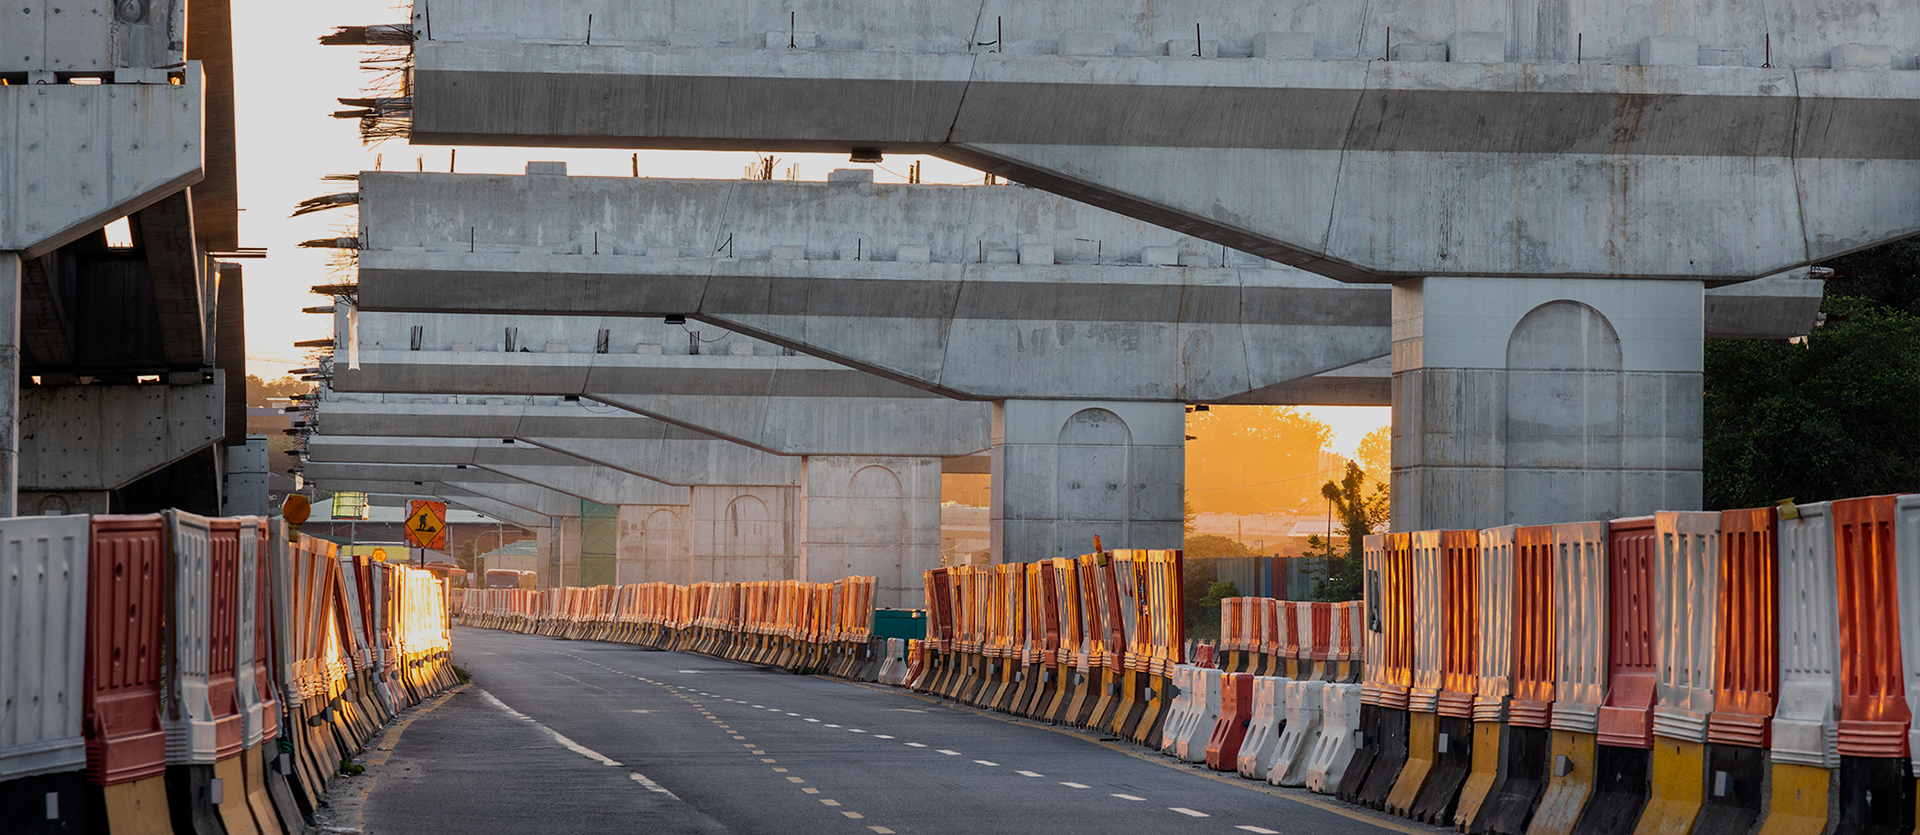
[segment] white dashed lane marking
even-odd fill
[[[1280,835],[1278,831],[1250,825],[1239,825],[1234,828],[1253,833],[1257,835]]]
[[[976,760],[972,762],[986,766],[996,767],[1000,764],[993,762],[985,760]]]
[[[1034,778],[1044,777],[1044,775],[1039,773],[1023,770],[1015,772],[1023,776]]]
[[[1184,807],[1169,807],[1169,810],[1191,817],[1199,818],[1206,817],[1211,817],[1208,814]]]
[[[1130,801],[1137,801],[1144,802],[1146,798],[1120,793],[1114,793],[1109,796]]]
[[[947,755],[956,756],[960,755],[960,752],[947,749],[935,749],[940,753]]]
[[[1061,785],[1077,789],[1087,789],[1091,788],[1089,785],[1072,782],[1061,782]]]
[[[919,743],[911,742],[903,743],[903,744],[910,747],[923,748],[927,747],[926,745]]]

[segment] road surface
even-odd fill
[[[1442,831],[1349,807],[1323,797],[1208,772],[1129,745],[931,700],[903,690],[805,676],[688,654],[463,628],[455,636],[456,660],[474,676],[471,685],[406,716],[367,754],[368,774],[341,781],[330,826],[378,835],[402,833],[739,833],[743,835],[839,835],[1018,832],[1219,835],[1274,833],[1345,835]]]

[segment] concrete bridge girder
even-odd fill
[[[362,217],[385,231],[359,258],[363,310],[688,316],[961,399],[1063,397],[1214,402],[1383,356],[1388,297],[1383,289],[1346,285],[1206,245],[1191,238],[1028,189],[560,177],[542,174],[516,178],[370,173],[362,177]],[[647,222],[649,238],[704,241],[735,226],[733,258],[681,257],[695,248],[635,241],[628,225]],[[453,251],[454,232],[488,230],[488,252]],[[575,238],[598,238],[597,256]],[[594,216],[593,230],[575,221]]]
[[[703,483],[798,485],[798,459],[747,447],[604,404],[592,402],[570,402],[558,397],[484,397],[335,394],[322,403],[324,427],[328,437],[397,436],[448,438],[514,439],[663,483],[683,485]]]
[[[546,486],[598,504],[686,504],[686,486],[673,485],[599,465],[552,450],[520,444],[504,445],[493,439],[460,439],[408,437],[347,437],[316,435],[309,439],[310,463],[407,463],[446,466],[501,475]]]
[[[1434,274],[1755,278],[1920,230],[1920,198],[1902,197],[1920,174],[1920,162],[1873,138],[1881,125],[1914,120],[1920,79],[1872,69],[1911,66],[1920,23],[1864,6],[1848,14],[1811,14],[1817,0],[1702,17],[1680,38],[1620,9],[1591,7],[1544,26],[1528,11],[1490,2],[1473,11],[1322,9],[1288,20],[1257,4],[1100,2],[1012,14],[1019,40],[1005,34],[1006,16],[972,7],[898,12],[876,2],[816,12],[814,49],[764,49],[764,34],[735,33],[754,12],[681,13],[670,22],[631,21],[618,57],[572,38],[507,44],[492,26],[508,7],[498,0],[463,4],[464,23],[435,21],[435,40],[416,45],[414,142],[536,145],[542,143],[844,151],[855,144],[902,152],[931,152],[1268,257],[1353,280],[1388,280]],[[576,106],[508,110],[520,88],[556,101],[665,88],[714,106],[685,109],[633,108],[575,121]],[[875,20],[906,26],[906,43],[866,47]],[[1849,44],[1890,44],[1846,71]],[[1768,125],[1764,130],[1698,131],[1687,126],[1707,119],[1718,125]],[[1623,239],[1618,219],[1632,219],[1639,233]],[[1195,23],[1216,34],[1192,43]],[[1608,199],[1567,201],[1588,192]]]

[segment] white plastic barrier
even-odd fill
[[[1304,781],[1305,787],[1317,793],[1330,794],[1336,790],[1356,750],[1355,735],[1359,725],[1362,686],[1357,684],[1326,684],[1322,691],[1322,730],[1309,756]]]
[[[1778,520],[1779,680],[1780,695],[1772,726],[1772,758],[1774,762],[1834,769],[1839,767],[1837,712],[1840,684],[1837,642],[1838,624],[1835,543],[1827,502],[1798,505],[1797,517]]]
[[[1556,666],[1555,701],[1550,718],[1552,729],[1591,734],[1598,731],[1598,711],[1605,698],[1608,672],[1608,590],[1609,568],[1607,557],[1608,529],[1606,522],[1561,523],[1553,526],[1556,558],[1554,566]]]
[[[237,601],[236,652],[236,692],[242,719],[243,747],[256,747],[264,736],[265,708],[260,691],[272,683],[259,680],[256,674],[256,654],[261,630],[271,628],[271,612],[259,611],[262,589],[271,587],[271,577],[261,576],[261,551],[266,545],[261,536],[262,531],[259,517],[243,517],[239,533],[239,575]]]
[[[89,537],[89,516],[16,517],[0,520],[0,651],[8,656],[0,673],[0,704],[6,707],[0,719],[0,781],[46,774],[81,770],[86,762],[81,713],[86,626]]]
[[[1712,709],[1717,676],[1715,642],[1718,634],[1720,513],[1715,512],[1665,511],[1655,514],[1658,548],[1655,578],[1656,613],[1654,623],[1663,631],[1655,641],[1658,680],[1653,729],[1656,735],[1684,741],[1703,743],[1707,740],[1707,718]]]
[[[177,510],[168,510],[166,514],[172,557],[168,568],[171,573],[173,654],[167,665],[167,713],[162,719],[168,765],[202,765],[216,762],[216,729],[209,692],[210,667],[211,547],[211,532],[207,518]]]
[[[1176,747],[1186,722],[1193,711],[1194,694],[1197,684],[1195,672],[1199,669],[1189,664],[1179,664],[1170,669],[1170,680],[1177,693],[1169,706],[1163,725],[1161,752],[1170,756],[1176,754]]]
[[[1304,786],[1307,760],[1321,734],[1325,682],[1317,681],[1291,681],[1286,684],[1286,711],[1282,732],[1266,767],[1266,779],[1270,784],[1282,786]]]
[[[1898,589],[1902,600],[1898,614],[1901,632],[1905,694],[1910,711],[1920,709],[1920,493],[1910,493],[1897,497],[1895,507],[1895,542]],[[1909,722],[1909,745],[1910,767],[1920,769],[1920,722]]]
[[[1237,770],[1242,776],[1257,780],[1264,780],[1272,759],[1272,753],[1278,747],[1280,730],[1285,718],[1288,677],[1256,676],[1253,682],[1253,705],[1251,717],[1246,734],[1241,743],[1237,760]]]
[[[1179,738],[1176,744],[1176,756],[1183,761],[1197,763],[1205,761],[1207,750],[1220,710],[1224,674],[1218,669],[1197,669],[1196,674],[1196,692],[1190,711],[1179,732]]]
[[[1442,607],[1441,530],[1413,532],[1409,538],[1412,554],[1413,641],[1412,682],[1408,706],[1411,711],[1436,714],[1442,681],[1441,664],[1441,645],[1444,631]]]
[[[1478,722],[1500,722],[1506,719],[1506,710],[1511,694],[1510,674],[1513,630],[1512,597],[1513,573],[1512,564],[1516,527],[1510,525],[1480,531],[1478,610],[1479,614],[1477,691],[1473,708],[1473,721]]]

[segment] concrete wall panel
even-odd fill
[[[188,64],[182,84],[153,83],[85,85],[35,84],[0,87],[0,122],[8,125],[8,141],[0,146],[0,250],[23,250],[33,258],[186,187],[203,177],[202,127],[204,88],[197,61]]]

